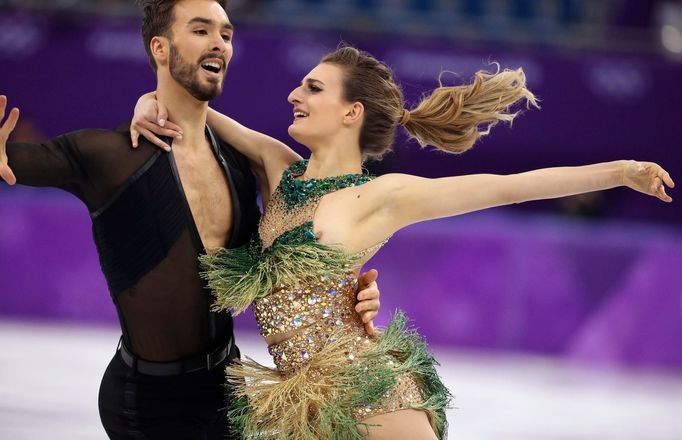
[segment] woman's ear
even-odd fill
[[[348,109],[344,117],[344,123],[348,124],[352,124],[357,122],[361,120],[364,114],[364,105],[360,102],[354,102]]]

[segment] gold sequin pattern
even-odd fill
[[[414,377],[410,373],[399,377],[397,385],[387,391],[375,405],[370,405],[356,409],[355,414],[355,419],[359,421],[369,417],[410,408],[418,407],[424,400],[419,387]],[[393,362],[391,359],[386,362]]]
[[[339,349],[344,351],[345,358],[350,362],[354,360],[358,353],[365,349],[371,342],[371,337],[367,335],[361,322],[357,319],[351,318],[345,325],[341,328],[334,323],[319,324],[308,327],[285,341],[269,346],[268,349],[280,374],[285,377],[289,377],[311,361],[312,357],[318,353],[329,343],[337,342],[337,338],[342,336],[354,335],[349,343],[344,343]]]
[[[317,280],[305,283],[299,288],[293,288],[283,287],[264,298],[254,302],[253,310],[260,329],[261,336],[265,337],[302,329],[311,325],[322,327],[331,331],[348,322],[356,315],[354,308],[356,301],[357,280],[354,275],[349,274],[342,277],[325,276]]]
[[[357,279],[349,274],[341,278],[325,277],[304,287],[297,289],[282,289],[255,303],[254,310],[263,337],[298,330],[292,337],[268,347],[279,374],[286,378],[291,376],[310,363],[313,357],[329,343],[335,343],[343,334],[343,339],[350,341],[339,347],[345,361],[351,363],[364,351],[370,348],[374,342],[373,338],[367,335],[358,314],[354,310]],[[397,385],[386,392],[376,404],[356,409],[355,415],[357,420],[385,413],[417,406],[424,400],[415,381],[410,375],[404,375],[399,380]],[[309,375],[334,374],[333,371],[311,371]],[[389,365],[396,360],[388,356],[385,361]]]

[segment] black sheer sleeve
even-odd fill
[[[32,186],[60,188],[72,193],[85,202],[92,212],[102,206],[118,187],[155,152],[154,147],[147,143],[141,143],[140,149],[132,149],[129,138],[124,132],[115,132],[106,130],[88,129],[62,135],[43,143],[31,143],[9,142],[7,146],[8,163],[17,178],[17,183]]]

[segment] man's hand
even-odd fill
[[[367,334],[372,335],[376,334],[373,322],[378,313],[380,306],[379,298],[380,294],[376,280],[378,276],[378,272],[375,268],[360,275],[358,279],[358,288],[359,292],[357,296],[358,302],[355,307],[356,312],[360,315],[365,327]]]
[[[14,129],[19,118],[19,108],[12,108],[6,121],[0,128],[0,177],[10,185],[14,185],[16,182],[16,178],[8,164],[8,158],[6,152],[6,144],[10,134]],[[3,95],[0,98],[0,122],[4,119],[7,103],[7,97]]]
[[[154,144],[167,151],[171,149],[170,145],[161,140],[157,135],[181,139],[183,133],[181,127],[168,121],[168,113],[165,106],[156,100],[155,92],[150,92],[140,97],[135,107],[130,129],[131,137],[133,148],[137,148],[139,136],[141,135]]]

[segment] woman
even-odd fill
[[[251,304],[277,368],[273,370],[249,361],[227,372],[235,384],[246,379],[247,386],[239,386],[243,404],[232,409],[231,415],[249,438],[320,438],[423,439],[444,438],[446,431],[444,412],[450,396],[433,369],[435,364],[419,337],[405,328],[405,318],[399,313],[381,336],[368,336],[352,311],[355,272],[398,230],[413,223],[524,201],[559,197],[625,185],[670,203],[663,184],[673,187],[671,177],[656,163],[621,161],[578,167],[544,169],[509,176],[475,175],[430,179],[401,174],[389,174],[376,178],[362,174],[362,160],[381,156],[391,147],[398,124],[423,146],[429,145],[457,154],[467,150],[497,122],[514,119],[508,108],[521,100],[535,106],[535,96],[526,89],[523,71],[479,72],[470,86],[440,87],[411,111],[404,110],[403,96],[389,68],[367,54],[346,46],[324,57],[289,96],[295,116],[288,133],[312,152],[309,161],[303,161],[282,143],[252,131],[213,111],[208,122],[225,139],[257,164],[266,205],[258,235],[247,249],[221,250],[203,259],[207,278],[216,295],[216,308],[240,313]],[[141,105],[149,120],[156,120],[155,105],[144,98]],[[137,128],[148,137],[152,124],[136,116]]]

